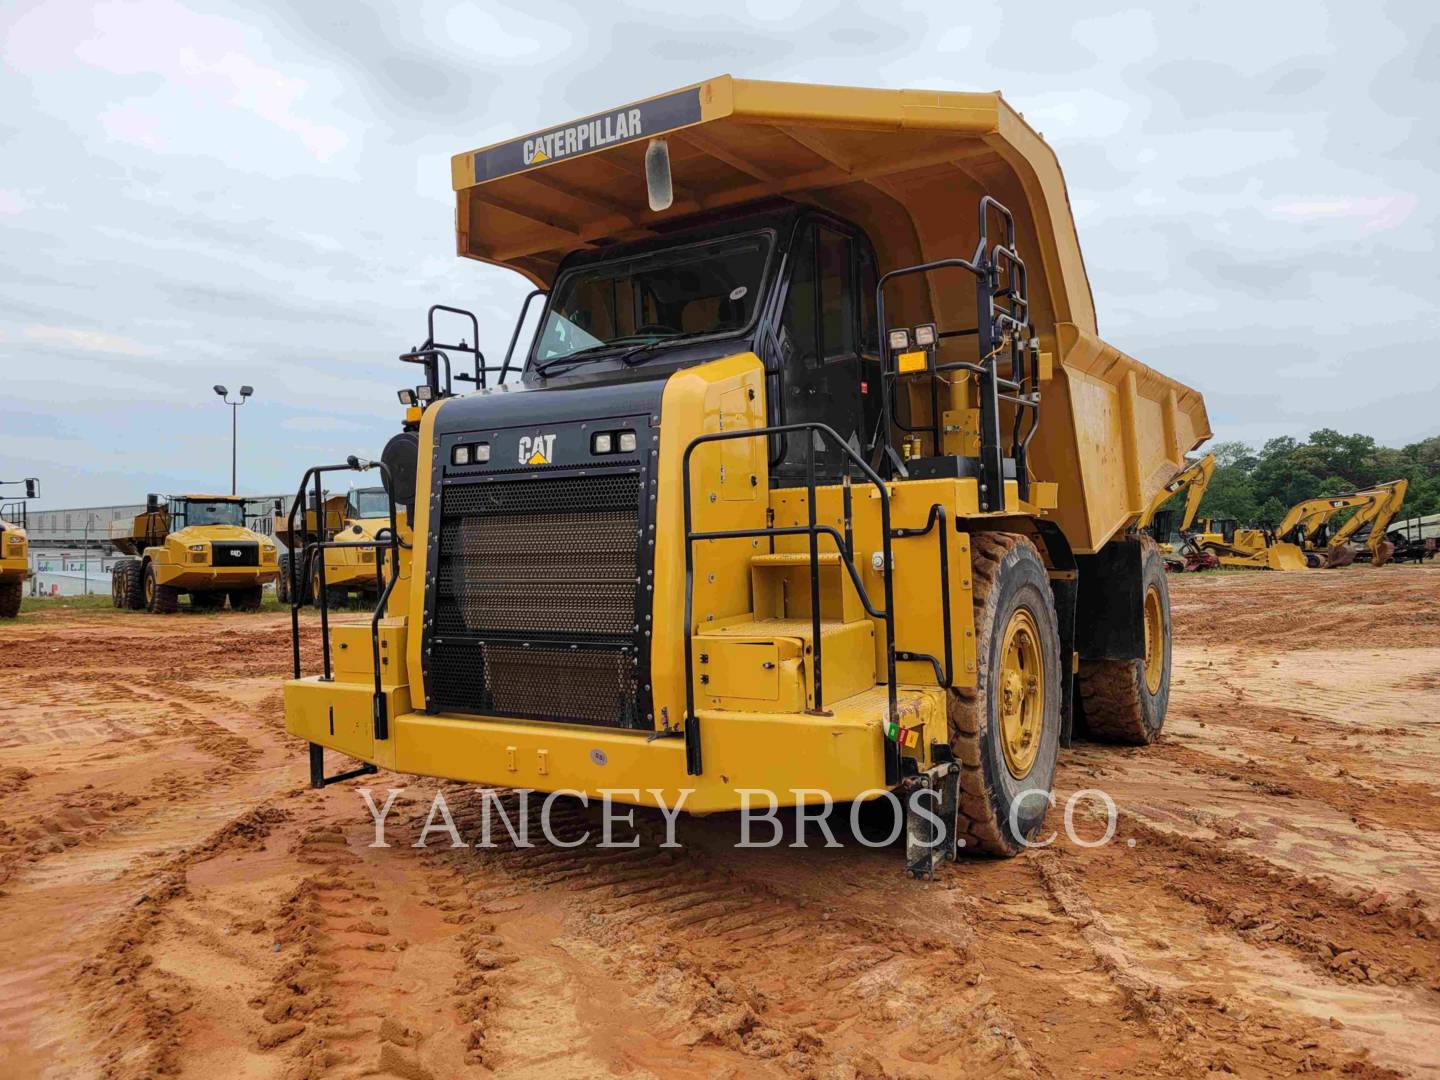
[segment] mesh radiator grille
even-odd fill
[[[429,683],[434,705],[449,710],[612,726],[638,726],[636,644],[636,585],[641,476],[630,473],[517,479],[446,487],[443,493]]]

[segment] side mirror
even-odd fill
[[[28,499],[36,499],[40,497],[40,490],[38,478],[27,478],[25,481],[25,497]]]

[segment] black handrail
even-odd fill
[[[881,409],[884,445],[895,470],[904,476],[907,470],[894,451],[894,431],[918,432],[926,430],[899,422],[891,384],[903,374],[891,368],[895,350],[890,349],[885,311],[885,285],[895,278],[950,268],[966,270],[976,278],[976,327],[939,332],[938,338],[976,335],[979,363],[935,363],[933,346],[926,348],[931,401],[929,432],[934,456],[942,454],[943,438],[936,377],[944,371],[963,370],[979,375],[980,449],[980,510],[993,513],[1004,509],[1004,450],[1001,444],[999,405],[1002,401],[1015,406],[1010,445],[1020,498],[1029,499],[1028,447],[1039,427],[1038,362],[1035,343],[1029,336],[1028,271],[1015,246],[1015,227],[1012,212],[988,194],[980,199],[977,245],[972,259],[947,258],[891,270],[876,282],[877,319],[882,337]],[[990,244],[989,223],[993,211],[1004,222],[1005,241]],[[1008,343],[1011,363],[1008,379],[996,371],[1000,351]],[[1031,421],[1022,435],[1025,416]]]
[[[935,502],[931,507],[925,525],[919,528],[896,528],[892,534],[896,539],[924,537],[933,529],[937,531],[941,589],[944,666],[932,655],[918,652],[897,652],[897,660],[927,662],[932,665],[936,679],[940,686],[947,689],[953,685],[953,656],[950,593],[949,557],[948,553],[949,535],[946,523],[948,516],[943,505]]]
[[[288,566],[290,581],[293,678],[301,678],[299,615],[303,592],[299,583],[310,580],[313,563],[318,576],[316,601],[321,617],[323,682],[333,680],[329,630],[324,551],[333,548],[374,548],[377,553],[377,579],[381,577],[379,551],[388,547],[390,554],[390,573],[378,595],[371,621],[372,657],[374,688],[372,713],[375,739],[388,739],[388,717],[382,683],[379,638],[379,624],[399,576],[399,553],[400,543],[396,507],[389,470],[383,461],[370,461],[351,456],[345,464],[314,466],[305,472],[287,518],[288,531],[292,539],[296,536],[295,519],[297,512],[302,512],[300,533],[301,554],[297,576],[297,561],[292,550]],[[326,530],[324,502],[320,479],[324,473],[340,471],[365,471],[375,467],[381,471],[389,507],[389,537],[357,541],[328,541],[323,539]],[[315,541],[309,540],[310,530],[304,521],[305,487],[314,478],[314,504],[316,512]]]
[[[528,293],[522,305],[521,311],[516,321],[501,370],[501,382],[504,382],[505,375],[512,371],[511,364],[513,353],[531,303],[535,298],[548,296],[548,291],[541,289],[535,289]]]
[[[686,715],[684,732],[688,775],[699,775],[703,767],[700,744],[700,728],[694,700],[693,619],[694,541],[807,534],[810,540],[812,650],[812,681],[815,712],[823,711],[822,640],[820,625],[818,537],[822,533],[834,538],[841,564],[845,566],[867,613],[883,621],[886,635],[888,727],[898,714],[889,490],[882,479],[836,430],[816,421],[698,435],[689,441],[682,458],[682,486],[685,541],[685,575],[684,632]],[[691,457],[698,446],[708,443],[744,438],[767,438],[802,431],[810,433],[807,443],[807,525],[695,532],[691,487]],[[832,527],[816,521],[815,434],[835,445],[843,454],[847,492],[851,464],[858,468],[880,496],[884,609],[875,608],[854,565],[852,545]],[[887,781],[898,782],[898,745],[887,738]]]

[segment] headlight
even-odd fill
[[[206,549],[206,545],[202,543],[200,544],[193,544],[189,545],[189,551],[193,553],[203,553]]]

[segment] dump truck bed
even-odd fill
[[[788,200],[821,206],[867,229],[882,269],[973,254],[979,232],[972,209],[986,192],[1010,207],[1030,274],[1031,316],[1042,348],[1054,361],[1030,461],[1037,479],[1059,481],[1060,505],[1053,513],[1077,552],[1093,551],[1131,522],[1211,432],[1201,394],[1131,358],[1099,337],[1091,291],[1061,170],[1052,149],[999,94],[806,86],[722,77],[452,158],[459,254],[514,269],[542,288],[550,285],[560,261],[572,251],[638,238],[764,200]],[[893,326],[937,321],[944,327],[975,326],[973,288],[934,274],[907,280],[886,303]],[[675,198],[668,211],[649,210],[643,169],[647,142],[659,135],[669,143]]]

